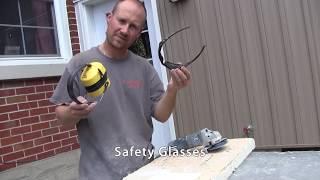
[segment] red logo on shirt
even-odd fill
[[[142,88],[143,84],[144,83],[140,80],[122,80],[122,83],[127,87],[131,89],[137,89]]]

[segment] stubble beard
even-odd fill
[[[127,41],[122,39],[119,37],[115,35],[114,37],[110,39],[108,37],[107,39],[108,43],[113,47],[120,50],[120,49],[125,50],[123,49],[128,49],[127,45]]]

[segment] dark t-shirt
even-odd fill
[[[113,60],[105,56],[99,51],[98,46],[73,57],[65,70],[51,99],[52,103],[59,104],[71,101],[67,92],[67,81],[70,74],[83,64],[88,63],[94,60],[98,60],[106,67],[111,83],[111,87],[107,89],[102,99],[96,106],[86,119],[82,119],[77,125],[80,143],[81,151],[79,170],[79,175],[81,180],[97,180],[120,179],[149,162],[148,157],[143,156],[140,152],[137,156],[129,149],[145,151],[152,148],[151,140],[153,131],[152,118],[155,103],[158,102],[164,92],[162,83],[153,67],[144,59],[130,52],[126,59],[118,60]],[[80,91],[84,91],[83,87]]]

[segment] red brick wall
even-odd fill
[[[70,32],[70,36],[72,45],[73,54],[76,54],[80,52],[80,46],[78,34],[77,27],[77,23],[76,18],[75,11],[73,3],[73,0],[66,0],[67,7],[68,19]]]
[[[58,124],[55,114],[55,106],[48,101],[60,77],[43,77],[45,78],[9,80],[4,80],[0,81],[0,171],[16,167],[22,164],[31,162],[49,157],[64,152],[80,148],[79,146],[76,129],[63,127]],[[70,35],[72,44],[72,48],[73,54],[80,53],[80,48],[76,22],[75,13],[72,0],[67,0],[67,8],[69,20]]]

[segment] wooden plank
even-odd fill
[[[248,138],[241,138],[237,139],[229,139],[228,142],[223,149],[212,153],[207,154],[201,157],[199,156],[188,156],[190,157],[182,156],[167,156],[159,157],[149,164],[143,167],[124,178],[124,180],[142,180],[140,179],[149,180],[178,179],[191,180],[195,180],[216,179],[214,180],[226,179],[232,174],[233,170],[239,166],[242,162],[252,151],[255,147],[254,139]]]

